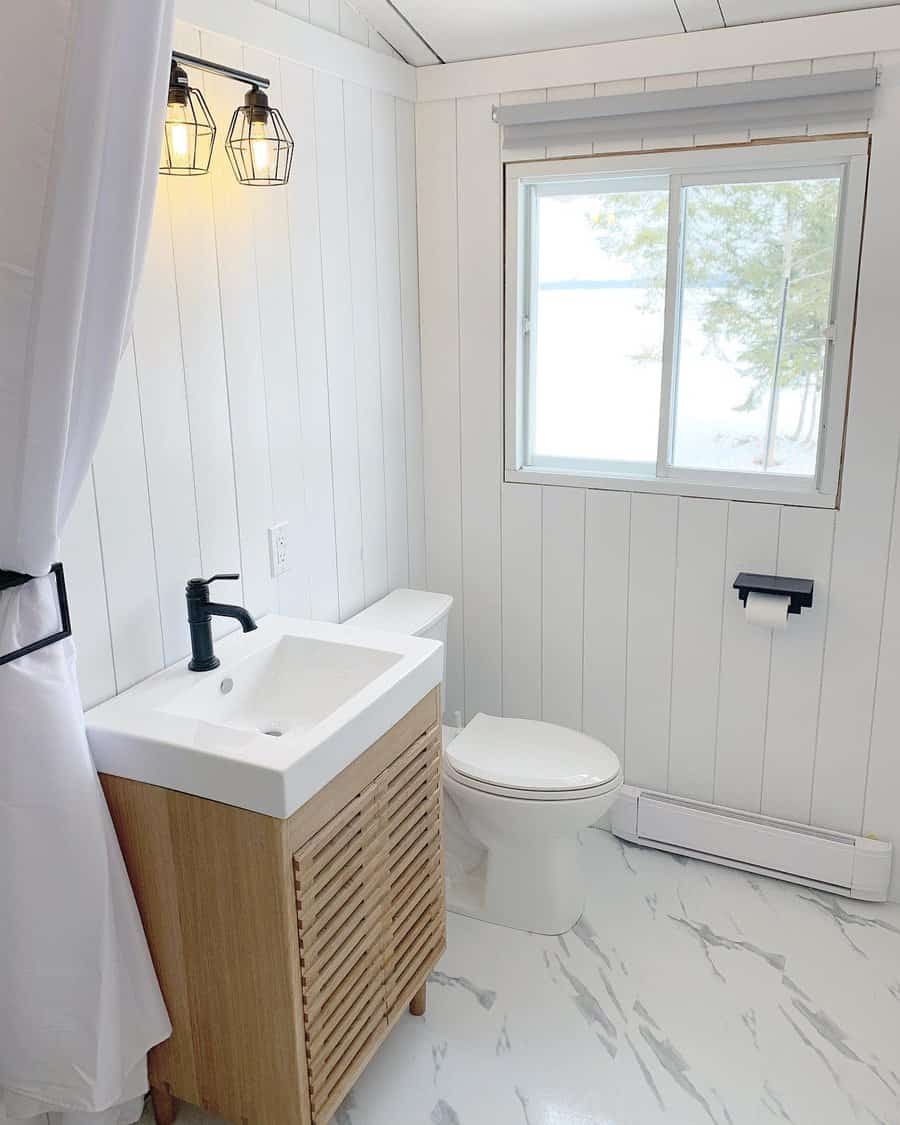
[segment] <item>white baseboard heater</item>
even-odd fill
[[[805,885],[849,897],[871,901],[886,901],[891,876],[892,846],[889,842],[845,834],[625,785],[621,789],[611,813],[611,828],[615,836],[639,844]]]

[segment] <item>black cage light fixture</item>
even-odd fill
[[[189,85],[184,66],[189,66],[250,85],[243,104],[233,113],[225,144],[230,163],[238,182],[253,186],[274,186],[287,183],[292,161],[294,143],[280,110],[269,105],[267,90],[270,84],[267,78],[177,51],[172,54],[169,90],[160,173],[174,175],[196,175],[208,172],[216,133],[216,126],[202,93]]]
[[[216,126],[203,95],[200,90],[189,86],[186,72],[173,57],[171,64],[167,105],[160,169],[163,174],[185,176],[203,174],[208,171],[216,132]]]
[[[289,177],[293,151],[293,140],[278,109],[269,106],[267,94],[255,85],[246,93],[244,104],[234,111],[225,144],[228,157],[236,177],[243,185],[268,186],[286,183]]]

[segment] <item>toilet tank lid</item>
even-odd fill
[[[356,627],[413,635],[421,635],[449,612],[453,600],[450,595],[425,591],[406,589],[396,589],[344,623]]]

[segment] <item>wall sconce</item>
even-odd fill
[[[208,171],[216,132],[216,126],[202,93],[198,89],[189,87],[186,71],[173,59],[171,65],[169,87],[160,170],[162,174],[186,176],[204,174]]]
[[[216,131],[215,123],[201,92],[189,86],[183,64],[250,85],[243,104],[235,110],[226,139],[226,152],[235,175],[240,183],[255,186],[274,186],[288,182],[292,160],[294,142],[279,110],[270,106],[265,91],[270,84],[267,78],[176,51],[172,53],[169,92],[160,173],[175,175],[196,175],[208,172]]]
[[[289,177],[293,150],[293,141],[279,110],[269,106],[267,94],[259,88],[253,86],[245,96],[245,104],[237,108],[233,115],[226,140],[226,150],[235,175],[241,184],[267,186],[286,183]]]

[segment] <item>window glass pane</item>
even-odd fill
[[[556,459],[584,459],[601,462],[606,471],[655,473],[661,379],[668,203],[664,179],[620,181],[615,190],[536,196],[536,230],[531,338],[530,461],[547,464]]]
[[[808,476],[815,475],[821,404],[840,191],[838,177],[777,182],[733,183],[686,187],[683,192],[684,221],[681,303],[676,345],[676,387],[673,465],[686,468]]]

